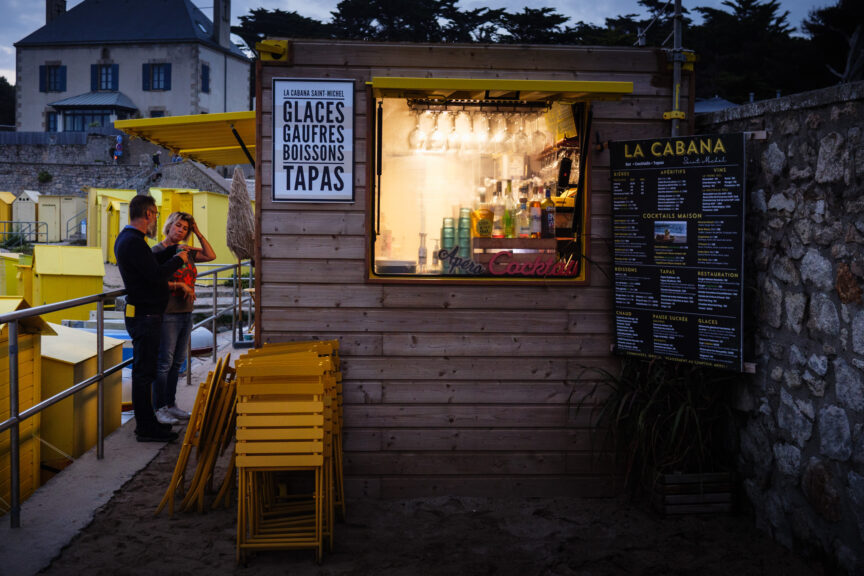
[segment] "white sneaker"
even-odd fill
[[[179,421],[174,417],[171,414],[168,410],[168,407],[163,406],[162,408],[158,409],[155,413],[158,422],[171,425],[178,424]]]
[[[191,415],[190,413],[185,411],[174,405],[166,408],[167,413],[178,420],[184,421],[189,419]]]

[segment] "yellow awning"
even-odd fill
[[[375,97],[401,98],[428,98],[445,100],[475,100],[486,101],[490,100],[547,101],[568,101],[572,102],[586,100],[615,99],[633,92],[633,83],[616,81],[578,81],[460,78],[379,77],[374,77],[370,83]]]
[[[202,163],[211,167],[221,165],[250,163],[233,131],[235,130],[251,155],[252,159],[256,158],[255,141],[256,137],[255,118],[255,111],[236,112],[124,120],[115,121],[114,126],[132,136],[140,138],[166,148],[173,153]]]

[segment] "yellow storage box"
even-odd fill
[[[103,279],[105,272],[101,251],[97,248],[72,246],[36,245],[34,249],[33,262],[33,301],[35,306],[83,297],[103,292]],[[89,319],[89,312],[96,309],[96,303],[42,315],[44,320],[59,323],[64,319],[74,319],[85,320]]]
[[[39,316],[19,321],[18,340],[18,412],[24,411],[41,401],[41,337],[53,334],[53,330]],[[20,497],[23,502],[40,484],[40,415],[35,415],[19,425],[19,463]],[[0,327],[0,422],[10,418],[9,402],[10,390],[8,325],[3,323]],[[0,433],[0,514],[8,512],[11,499],[11,456],[10,430]],[[19,297],[0,296],[0,315],[29,307],[25,300]]]
[[[97,387],[95,384],[46,409],[42,421],[41,433],[45,443],[42,448],[42,461],[53,467],[61,468],[68,457],[77,458],[97,443]],[[97,371],[96,347],[97,343],[96,333],[49,323],[56,335],[43,337],[42,342],[41,388],[42,398],[48,398],[95,375]],[[105,437],[121,425],[121,372],[117,372],[104,379],[104,414],[103,433]],[[108,368],[122,362],[122,340],[104,337],[104,368]]]

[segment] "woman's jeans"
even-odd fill
[[[153,383],[153,405],[155,410],[167,406],[174,406],[177,385],[180,368],[186,359],[187,343],[191,334],[192,320],[191,312],[185,313],[171,313],[163,315],[160,344],[156,377]]]

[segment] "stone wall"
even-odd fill
[[[221,173],[191,162],[170,163],[171,153],[150,143],[122,135],[124,153],[115,165],[111,156],[117,133],[93,133],[85,134],[6,133],[0,136],[0,191],[8,191],[17,195],[23,190],[35,190],[44,194],[85,195],[83,187],[145,189],[151,186],[200,189],[228,194],[228,187]],[[154,170],[151,155],[160,150],[162,178],[154,182],[150,178]],[[49,174],[51,178],[46,182],[40,182],[39,173]]]
[[[864,574],[864,318],[861,289],[864,284],[864,82],[737,107],[700,118],[699,133],[767,131],[767,139],[748,141],[748,207],[746,261],[752,346],[757,365],[756,373],[740,391],[738,408],[742,414],[739,464],[744,490],[760,526],[789,548],[826,557],[847,573]]]
[[[115,135],[95,133],[70,135],[36,133],[29,139],[30,133],[9,133],[3,135],[4,140],[0,146],[0,190],[18,194],[23,190],[35,190],[45,194],[86,195],[81,191],[84,186],[107,188],[135,187],[130,182],[145,178],[151,167],[151,155],[161,148],[140,140],[130,140],[128,136],[123,136],[123,155],[118,163],[114,164],[110,154],[114,147]],[[46,182],[40,182],[39,172],[49,174],[51,178]],[[171,158],[164,151],[162,157]]]

